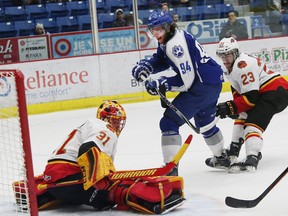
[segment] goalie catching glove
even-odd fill
[[[171,89],[171,87],[167,81],[167,78],[165,77],[160,77],[159,79],[153,80],[148,80],[145,82],[145,86],[147,91],[150,95],[156,95],[158,94],[156,90],[156,88],[159,89],[160,92],[164,92],[172,90]]]
[[[228,117],[234,119],[238,118],[239,116],[239,114],[237,114],[237,108],[234,102],[232,101],[225,101],[227,102],[219,103],[217,106],[216,116],[220,116],[221,119]]]
[[[132,75],[138,82],[142,82],[148,79],[148,78],[153,71],[153,68],[151,64],[146,60],[141,60],[132,70]]]
[[[183,181],[182,177],[174,176],[166,176],[160,177],[144,177],[136,179],[131,179],[120,181],[115,182],[109,189],[110,193],[109,193],[115,203],[117,203],[117,208],[120,209],[127,210],[131,208],[141,212],[152,214],[160,214],[164,212],[168,212],[178,206],[184,201],[183,186]]]

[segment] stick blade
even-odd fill
[[[251,208],[255,207],[258,203],[258,202],[257,198],[256,200],[243,200],[235,198],[228,196],[225,199],[225,204],[230,207],[235,208]]]

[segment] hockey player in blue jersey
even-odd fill
[[[221,68],[205,51],[192,35],[183,30],[178,30],[176,25],[169,14],[164,12],[154,12],[149,16],[148,23],[148,28],[150,32],[158,41],[158,46],[157,51],[150,60],[143,59],[132,69],[132,74],[135,79],[140,82],[145,82],[145,87],[149,94],[153,95],[157,95],[156,88],[179,93],[172,102],[185,116],[188,119],[194,118],[196,127],[201,127],[210,123],[214,120],[216,111],[216,105],[222,88],[223,76],[223,72]],[[179,127],[183,125],[184,121],[170,108],[166,108],[163,116],[160,122],[160,127],[162,134],[162,152],[164,159],[164,163],[167,163],[179,149],[181,145],[181,136],[179,133]],[[225,153],[222,133],[218,127],[215,126],[202,134],[206,143],[211,150],[214,156],[205,160],[208,166],[220,168],[229,168],[230,162]],[[151,74],[155,74],[166,70],[171,67],[176,76],[162,76],[156,79],[149,79]],[[174,170],[171,175],[178,174],[178,170]]]

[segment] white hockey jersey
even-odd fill
[[[224,71],[224,75],[228,80],[233,88],[240,94],[244,94],[250,91],[255,90],[261,91],[261,87],[269,80],[270,80],[274,77],[279,76],[279,72],[274,72],[269,69],[264,62],[257,58],[253,56],[245,54],[246,53],[241,53],[239,57],[235,61],[232,69],[230,73],[228,71]]]
[[[48,161],[60,159],[61,160],[66,160],[70,161],[77,162],[77,159],[80,146],[85,143],[91,141],[95,142],[95,143],[101,151],[106,153],[108,155],[114,160],[118,139],[116,134],[109,124],[99,119],[95,118],[96,119],[88,120],[82,125],[71,132],[68,137],[53,153],[48,160]]]

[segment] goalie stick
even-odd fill
[[[212,122],[205,126],[198,128],[191,123],[184,115],[181,111],[168,100],[165,95],[163,95],[156,87],[155,89],[157,93],[160,97],[162,102],[163,104],[163,102],[175,112],[184,122],[188,124],[189,127],[193,129],[196,133],[200,134],[205,132],[209,130],[213,127],[215,126],[218,121],[220,117],[219,116],[215,118]]]
[[[164,166],[160,168],[154,168],[139,170],[133,170],[129,171],[129,170],[114,172],[116,173],[111,173],[110,178],[112,180],[116,180],[128,178],[133,178],[147,176],[162,176],[168,174],[179,162],[192,140],[192,135],[189,135],[184,143],[172,160]]]
[[[268,194],[288,172],[288,166],[277,178],[260,196],[253,200],[244,200],[231,197],[230,196],[226,197],[225,202],[227,206],[235,208],[252,208],[254,207]]]
[[[132,178],[136,178],[154,176],[163,176],[167,174],[177,165],[189,146],[191,142],[193,137],[191,133],[187,138],[186,140],[172,160],[164,166],[159,168],[153,168],[137,170],[131,170],[117,171],[113,173],[110,174],[109,177],[112,180],[120,180]],[[80,180],[77,180],[62,182],[51,184],[40,184],[38,185],[38,189],[52,188],[62,186],[66,186],[83,183],[85,181],[82,179],[78,179]]]

